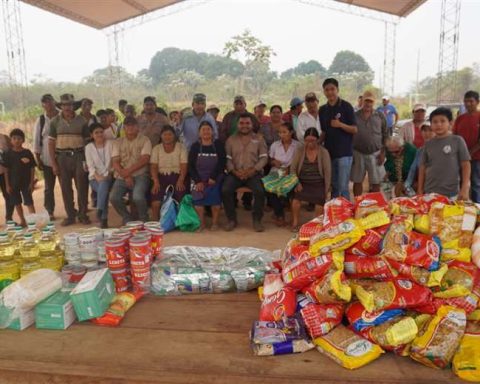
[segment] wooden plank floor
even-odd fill
[[[148,295],[135,305],[119,328],[104,328],[87,323],[77,323],[65,331],[47,331],[30,328],[22,332],[6,330],[0,332],[0,383],[70,384],[99,383],[240,383],[346,383],[377,383],[382,384],[419,383],[461,383],[450,370],[434,370],[423,366],[407,358],[402,358],[388,354],[371,364],[356,371],[350,371],[342,368],[316,351],[295,355],[271,357],[254,357],[249,349],[248,332],[251,324],[258,316],[259,304],[255,293],[242,294],[206,295],[162,298]]]

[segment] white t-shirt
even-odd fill
[[[308,111],[304,111],[299,115],[298,119],[298,123],[296,128],[296,132],[297,138],[300,143],[304,143],[304,135],[307,129],[312,127],[316,128],[320,136],[321,133],[321,128],[320,121],[318,113],[315,119]]]
[[[108,176],[112,168],[111,166],[112,154],[112,141],[107,140],[103,148],[97,148],[93,142],[88,144],[85,148],[85,153],[86,161],[89,173],[89,179],[91,180],[95,178],[95,172],[99,175],[104,177]]]
[[[270,158],[280,161],[285,168],[290,166],[296,151],[300,144],[300,143],[294,139],[286,152],[285,149],[281,141],[282,140],[278,140],[273,143],[270,148],[269,155]],[[272,168],[272,170],[277,170],[276,168]]]

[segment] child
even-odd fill
[[[23,147],[25,140],[25,133],[20,129],[16,128],[11,131],[10,136],[12,146],[11,150],[5,153],[4,160],[4,164],[6,169],[5,178],[7,191],[11,200],[11,204],[15,205],[16,211],[20,219],[20,225],[25,227],[27,226],[22,207],[22,201],[27,206],[29,213],[35,213],[35,210],[32,195],[34,184],[34,174],[36,163],[33,155],[31,151]]]
[[[106,140],[104,133],[104,127],[99,123],[94,123],[89,128],[93,141],[86,146],[85,151],[86,161],[89,174],[89,182],[92,190],[96,192],[97,198],[97,217],[101,223],[101,228],[108,228],[108,211],[109,193],[112,182],[111,167],[112,149],[112,140]]]
[[[471,171],[470,160],[470,155],[465,142],[462,137],[451,134],[450,129],[453,118],[452,113],[448,108],[440,107],[433,111],[430,115],[430,121],[435,137],[425,144],[419,171],[418,193],[438,193],[446,196],[450,198],[458,198],[460,200],[467,200],[469,196],[469,187]],[[459,187],[461,179],[461,187]]]
[[[414,162],[411,166],[406,180],[404,186],[408,196],[413,196],[415,193],[414,189],[416,190],[418,187],[418,174],[421,161],[423,153],[423,146],[417,150]],[[420,129],[422,138],[424,143],[430,141],[435,135],[429,123],[424,123]]]

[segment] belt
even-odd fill
[[[79,148],[75,149],[58,149],[55,151],[57,155],[58,154],[62,154],[72,156],[79,153],[84,153],[84,148]]]

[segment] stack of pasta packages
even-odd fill
[[[315,348],[346,368],[353,369],[358,368],[376,359],[386,351],[411,358],[432,368],[444,368],[452,364],[456,374],[465,379],[480,380],[480,232],[480,227],[476,232],[478,207],[470,203],[452,202],[443,196],[432,194],[386,201],[381,193],[371,193],[357,198],[354,204],[342,198],[333,199],[326,204],[323,215],[302,226],[297,236],[288,243],[281,260],[276,264],[276,273],[268,274],[259,292],[262,302],[259,321],[254,322],[251,332],[251,342],[255,355],[271,355],[302,352]]]

